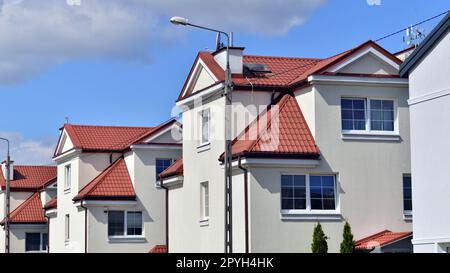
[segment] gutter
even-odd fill
[[[169,252],[169,190],[163,183],[163,179],[161,179],[160,183],[161,183],[160,187],[165,190],[165,208],[166,212],[165,213],[166,221],[165,225],[166,239],[166,250],[168,254]]]
[[[85,249],[84,253],[88,253],[88,252],[87,245],[88,247],[87,240],[87,230],[88,232],[87,223],[87,215],[88,209],[83,204],[83,200],[81,200],[80,205],[80,207],[84,208],[85,212],[85,224],[84,222],[85,230]]]
[[[244,204],[245,232],[245,253],[249,253],[249,231],[248,202],[248,169],[243,167],[241,163],[241,158],[239,155],[238,164],[239,169],[243,170],[244,172]]]

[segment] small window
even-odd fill
[[[172,165],[172,159],[156,159],[156,180],[159,181],[160,179],[159,175],[166,169],[170,166]]]
[[[71,187],[71,165],[66,165],[64,168],[64,188],[65,190],[69,190]]]
[[[25,251],[28,252],[43,252],[47,250],[48,246],[48,234],[46,233],[26,233],[25,236]]]
[[[366,99],[348,98],[341,98],[341,103],[342,128],[342,130],[366,130]]]
[[[412,183],[411,176],[409,175],[404,175],[403,178],[403,197],[404,211],[407,212],[411,212],[412,210]]]
[[[201,111],[201,144],[205,144],[210,142],[210,109],[206,109],[206,110]]]
[[[335,191],[335,187],[334,176],[310,176],[310,185],[311,207],[312,210],[335,210],[336,206]]]
[[[123,236],[131,236],[129,237],[138,236],[142,236],[143,230],[142,212],[136,211],[108,211],[108,237]]]
[[[306,175],[283,175],[281,182],[281,194],[282,210],[302,210],[306,209]]]
[[[370,100],[370,110],[371,126],[371,130],[376,131],[394,131],[394,102],[391,100]]]
[[[209,218],[209,186],[208,182],[205,182],[201,183],[201,216],[202,220],[210,219]]]
[[[70,240],[70,216],[71,215],[67,214],[65,216],[65,240],[68,241]]]

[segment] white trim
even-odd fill
[[[163,145],[153,144],[134,144],[136,145],[131,145],[130,147],[133,151],[136,150],[181,150],[182,148],[181,144],[179,145],[167,145],[161,144]]]
[[[83,206],[98,207],[102,207],[107,206],[111,207],[122,206],[120,207],[127,206],[131,206],[129,207],[135,206],[137,205],[137,201],[126,201],[116,200],[118,201],[113,200],[109,201],[110,200],[105,201],[89,200],[85,200],[81,202],[79,201],[74,203],[76,207],[81,207],[81,203]]]
[[[413,98],[409,99],[408,102],[409,106],[432,100],[442,97],[450,95],[450,88],[447,89],[436,91],[423,95]]]
[[[211,119],[212,113],[211,108],[207,107],[198,112],[198,113],[200,117],[200,123],[199,121],[200,127],[200,137],[199,135],[200,142],[199,146],[203,146],[208,145],[210,144],[211,136]],[[203,135],[204,117],[207,117],[207,138],[204,142],[203,138]]]
[[[113,241],[117,242],[122,241],[139,241],[146,240],[145,236],[144,221],[144,214],[142,210],[108,210],[107,213],[109,214],[110,211],[114,211],[123,212],[124,216],[123,219],[124,223],[123,228],[124,226],[124,235],[115,235],[111,236],[107,235],[108,241]],[[128,220],[127,222],[128,213],[137,213],[137,212],[141,213],[141,235],[127,235],[128,227]],[[107,227],[109,230],[109,215],[108,216],[108,220]]]
[[[190,76],[186,85],[186,87],[183,91],[182,96],[185,96],[188,90],[192,90],[193,84],[194,86],[194,79],[198,80],[198,76],[200,75],[201,70],[199,69],[200,65],[202,66],[212,79],[212,80],[216,82],[218,81],[217,77],[215,77],[211,70],[208,67],[203,61],[200,57],[194,67],[193,72]]]
[[[108,236],[108,242],[113,243],[143,243],[147,242],[147,241],[146,237],[142,235],[143,236]]]
[[[162,179],[163,186],[167,187],[171,187],[179,185],[183,183],[184,176],[176,176],[166,179]]]
[[[280,219],[283,220],[306,220],[311,221],[309,220],[316,221],[322,220],[329,221],[342,221],[343,219],[341,213],[336,212],[335,214],[334,212],[328,213],[312,213],[314,212],[308,213],[303,212],[295,213],[285,213],[281,212],[281,216]]]
[[[342,132],[341,136],[343,140],[357,140],[378,141],[400,141],[401,139],[400,135],[396,134],[397,133],[391,134],[379,134],[375,133],[355,132]]]
[[[207,218],[205,218],[199,221],[200,225],[200,227],[210,226],[209,225],[209,217]]]
[[[197,153],[199,153],[210,150],[211,149],[211,145],[210,142],[206,142],[208,143],[200,144],[202,145],[198,146],[196,150],[197,150]]]
[[[313,75],[308,77],[308,82],[313,84],[317,83],[326,84],[332,84],[355,85],[376,85],[395,86],[408,87],[409,84],[408,79],[398,78],[389,78],[367,77],[341,76],[321,75]]]
[[[450,237],[430,237],[428,238],[423,238],[419,239],[415,238],[411,241],[414,245],[427,244],[443,244],[450,243]]]
[[[82,150],[83,149],[75,148],[58,156],[53,158],[53,162],[54,161],[58,163],[62,161],[64,161],[70,158],[70,159],[80,154],[81,154]]]
[[[249,167],[264,167],[268,166],[281,167],[310,168],[314,168],[320,165],[320,160],[295,159],[275,159],[253,158],[242,158],[240,163],[244,166]],[[233,169],[238,167],[238,160],[234,160],[232,164]],[[223,169],[223,162],[222,164],[221,163]]]
[[[368,54],[371,53],[398,71],[400,67],[400,65],[393,61],[379,51],[372,47],[369,47],[355,55],[341,63],[340,63],[333,67],[329,70],[327,71],[334,73],[349,65],[355,61]]]
[[[57,216],[57,209],[48,209],[50,210],[46,210],[45,213],[46,216],[50,217],[54,218],[53,217]]]
[[[176,103],[176,106],[180,106],[187,105],[201,98],[206,97],[204,98],[209,97],[214,95],[220,91],[224,88],[224,84],[222,83],[218,83],[220,84],[216,84],[200,92],[196,93],[195,93],[191,96]]]
[[[175,127],[181,130],[183,129],[178,125],[178,124],[176,121],[175,123],[161,131],[156,134],[152,136],[151,136],[143,141],[144,143],[148,143],[169,132]]]

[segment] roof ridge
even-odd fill
[[[261,55],[256,55],[246,54],[242,56],[244,57],[248,57],[263,58],[281,59],[285,59],[300,60],[323,60],[323,58],[309,57],[303,57],[285,56],[279,56]]]
[[[156,127],[158,126],[132,126],[124,125],[126,126],[114,125],[95,125],[77,124],[66,124],[74,127],[92,127],[109,128],[125,128],[130,129],[128,128],[143,129],[151,129]]]

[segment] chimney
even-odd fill
[[[243,47],[230,47],[230,55],[229,59],[231,72],[233,74],[242,74],[243,72],[243,52],[245,48]],[[215,60],[221,67],[224,71],[226,68],[226,47],[222,47],[224,48],[221,48],[215,52],[213,54]]]
[[[10,161],[10,180],[11,182],[14,178],[14,161]],[[1,164],[2,171],[4,179],[6,179],[6,161],[3,161]]]

